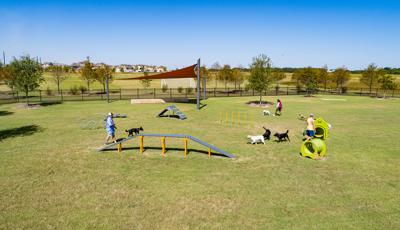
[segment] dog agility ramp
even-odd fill
[[[210,144],[194,137],[189,135],[179,134],[148,134],[144,133],[142,134],[138,134],[124,139],[119,141],[102,147],[97,150],[99,151],[103,151],[110,148],[114,146],[116,146],[131,139],[132,139],[137,136],[150,137],[162,137],[181,138],[187,138],[214,151],[223,155],[229,158],[235,158],[235,156],[229,153]]]
[[[97,151],[103,151],[110,148],[118,145],[129,140],[133,139],[136,136],[129,136],[131,137],[124,138],[113,143],[112,143],[105,145],[104,145],[97,149]]]
[[[177,116],[180,120],[184,120],[187,119],[186,115],[181,112],[175,105],[170,105],[172,106],[169,106],[165,109],[159,114],[158,113],[158,117],[172,117]],[[164,114],[169,111],[172,111],[173,113],[173,115],[164,115]]]

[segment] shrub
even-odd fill
[[[183,87],[181,86],[180,85],[177,89],[178,92],[181,93],[183,92]]]
[[[78,86],[75,85],[69,88],[71,89],[69,90],[72,95],[77,95],[79,91],[79,90]]]
[[[193,92],[193,88],[189,87],[187,89],[187,93],[190,94]]]
[[[162,88],[162,92],[165,93],[168,89],[168,85],[167,84],[163,84]]]
[[[48,96],[52,96],[53,94],[52,90],[48,87],[47,87],[45,91],[46,95]]]
[[[79,91],[83,93],[87,91],[87,87],[83,86],[80,86],[79,89]]]

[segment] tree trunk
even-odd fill
[[[90,90],[90,83],[88,79],[87,81],[87,87],[88,93]]]
[[[260,107],[262,103],[262,89],[259,93],[261,94],[259,95],[260,97],[259,101]]]
[[[60,95],[60,82],[61,81],[57,80],[57,90]]]
[[[28,94],[29,96],[29,91],[26,90],[25,92],[26,100],[26,104],[27,108],[29,105],[29,101]]]

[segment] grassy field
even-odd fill
[[[120,101],[109,104],[102,102],[73,102],[43,106],[36,109],[22,109],[17,104],[0,105],[0,229],[161,229],[400,229],[400,142],[400,101],[396,99],[380,100],[364,97],[349,97],[321,96],[309,98],[298,96],[282,97],[284,106],[283,117],[262,117],[262,109],[248,106],[244,103],[257,98],[213,98],[206,101],[207,106],[197,112],[194,104],[175,104],[189,117],[185,121],[154,117],[167,105],[130,105],[128,101]],[[141,156],[136,148],[124,151],[121,156],[114,151],[99,153],[94,150],[104,142],[105,132],[101,127],[101,121],[108,111],[127,114],[128,118],[115,119],[118,137],[125,136],[124,128],[142,126],[147,133],[181,133],[195,136],[235,155],[236,159],[212,157],[193,151],[184,159],[183,151],[170,149],[163,159],[159,149],[148,149]],[[328,147],[327,160],[317,161],[301,158],[298,153],[301,143],[304,122],[297,119],[297,113],[307,114],[311,112],[322,117],[334,126],[326,143]],[[270,128],[273,132],[289,130],[292,142],[278,143],[270,141],[264,145],[246,145],[246,135],[263,133],[262,125]],[[241,112],[244,119],[239,126],[219,122],[219,113]],[[167,148],[183,148],[182,140],[167,139]],[[160,140],[156,138],[145,138],[145,145],[149,147],[160,147]],[[189,143],[189,148],[207,150],[197,144]],[[136,141],[125,147],[138,146]],[[92,120],[98,126],[87,126]],[[276,97],[266,97],[270,101],[275,101]]]

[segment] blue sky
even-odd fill
[[[5,51],[8,59],[25,54],[41,57],[42,61],[54,61],[68,64],[90,56],[93,62],[167,65],[170,69],[193,64],[200,57],[203,63],[209,66],[213,63],[248,66],[254,56],[263,53],[271,57],[275,66],[282,67],[322,66],[327,64],[329,68],[344,66],[353,69],[365,68],[368,64],[373,62],[380,66],[400,67],[400,1],[389,0],[307,1],[258,1],[254,0],[242,1],[185,1],[181,0],[159,1],[35,1],[1,0],[0,5],[0,49]]]

